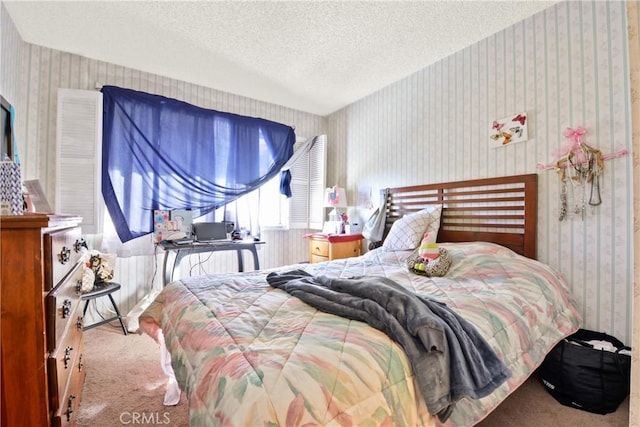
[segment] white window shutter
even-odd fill
[[[104,205],[101,193],[101,158],[102,136],[102,115],[103,105],[101,92],[92,90],[58,89],[56,172],[56,212],[81,216],[83,233],[90,234],[97,234],[102,232]]]
[[[309,209],[308,181],[309,171],[309,152],[302,154],[300,158],[290,168],[291,178],[290,185],[292,194],[288,201],[289,209],[289,228],[294,229],[304,229],[308,227],[309,215],[308,217]],[[303,143],[299,142],[294,146],[294,150],[298,150]]]
[[[323,229],[325,209],[323,203],[326,185],[326,135],[320,135],[316,143],[309,152],[309,195],[310,199],[309,208],[309,224],[308,228],[313,229]]]
[[[325,187],[326,163],[326,135],[316,136],[316,141],[310,151],[304,154],[291,166],[291,186],[292,196],[289,200],[289,227],[293,229],[322,229],[324,219],[323,198]]]

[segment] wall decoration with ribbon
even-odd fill
[[[538,163],[537,168],[546,170],[553,169],[558,173],[561,183],[559,221],[567,220],[570,215],[579,215],[584,221],[587,204],[594,207],[602,203],[600,191],[600,178],[604,171],[604,161],[609,159],[618,158],[628,154],[627,150],[622,150],[612,153],[606,154],[584,142],[584,136],[589,132],[583,127],[567,128],[562,135],[569,140],[568,144],[560,149],[553,152],[552,155],[555,160],[549,164]],[[571,194],[573,201],[573,208],[569,207],[569,198]]]

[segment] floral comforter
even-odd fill
[[[320,312],[292,296],[267,284],[266,271],[193,277],[169,284],[141,317],[141,328],[152,335],[151,323],[162,329],[179,385],[188,396],[190,426],[204,426],[392,425],[403,426],[438,425],[437,419],[429,414],[416,386],[408,360],[400,347],[381,332],[363,323]],[[370,275],[386,276],[416,292],[443,302],[474,325],[511,371],[512,376],[489,396],[478,400],[465,398],[458,402],[446,426],[471,426],[482,419],[529,377],[556,343],[579,328],[581,319],[564,279],[552,268],[491,243],[441,244],[450,252],[452,263],[446,276],[430,278],[408,272],[404,262],[411,252],[389,252],[380,247],[360,257],[298,266],[312,274],[339,277]]]

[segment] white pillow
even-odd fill
[[[387,250],[393,251],[404,250],[412,250],[419,246],[424,234],[428,232],[432,234],[434,240],[439,230],[442,205],[434,205],[420,211],[406,215],[400,219],[394,222],[389,233],[385,239],[382,246]]]

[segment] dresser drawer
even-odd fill
[[[48,233],[44,235],[44,251],[45,273],[45,291],[51,290],[69,273],[71,269],[78,261],[82,254],[81,249],[82,239],[80,227],[76,227]]]
[[[330,244],[328,240],[321,239],[315,238],[310,238],[310,251],[311,255],[317,255],[321,257],[329,257],[330,249]]]
[[[86,374],[86,370],[84,364],[84,356],[81,342],[80,352],[76,361],[76,365],[72,368],[66,388],[63,395],[59,400],[60,406],[52,406],[53,415],[51,425],[54,427],[68,427],[75,426],[82,393],[82,389]]]
[[[63,283],[58,286],[45,297],[46,313],[46,333],[47,351],[52,352],[57,347],[67,330],[77,330],[81,331],[83,323],[81,305],[81,294],[79,290],[78,283],[81,278],[83,270],[79,261],[74,267],[72,272]]]
[[[82,331],[72,328],[69,332],[63,339],[58,347],[49,356],[47,360],[47,365],[49,380],[50,404],[52,408],[56,408],[64,403],[61,399],[64,395],[71,377],[78,371],[84,371],[83,348],[83,338]]]

